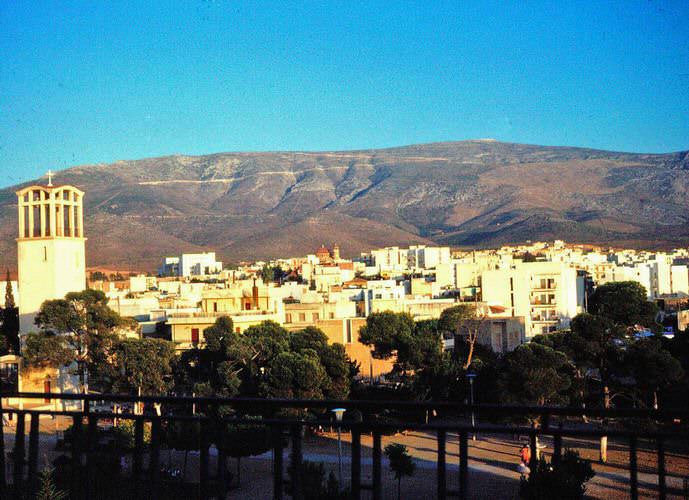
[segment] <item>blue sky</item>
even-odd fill
[[[31,2],[0,0],[0,187],[69,166],[180,153],[189,154],[253,150],[329,150],[382,147],[414,143],[489,137],[511,142],[580,146],[639,152],[665,152],[689,149],[689,2],[644,1],[594,2],[380,2],[376,1],[276,2],[199,1],[171,2]]]

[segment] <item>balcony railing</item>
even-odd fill
[[[259,316],[276,315],[277,311],[257,310],[239,310],[232,312],[204,312],[200,311],[194,312],[172,312],[167,315],[167,319],[192,319],[215,318],[226,316],[232,317],[251,316]]]
[[[688,441],[687,425],[688,411],[621,409],[586,409],[586,417],[603,419],[626,418],[635,424],[625,428],[581,425],[582,410],[578,408],[550,407],[526,407],[420,402],[288,400],[241,398],[140,397],[121,395],[48,394],[38,393],[3,393],[2,398],[47,401],[76,402],[82,405],[83,411],[3,408],[0,397],[0,418],[10,414],[16,423],[14,446],[9,459],[5,453],[5,423],[0,424],[0,496],[8,499],[10,491],[16,499],[35,493],[39,471],[39,419],[43,415],[68,417],[72,422],[70,498],[90,499],[100,497],[94,478],[103,471],[97,470],[96,455],[99,426],[107,420],[120,419],[133,421],[135,430],[131,476],[128,481],[137,492],[136,498],[161,498],[161,428],[173,422],[196,422],[201,427],[197,449],[199,453],[198,490],[199,498],[227,498],[226,469],[219,466],[215,472],[211,470],[210,452],[213,428],[220,423],[261,425],[271,430],[273,455],[271,498],[282,499],[285,495],[286,478],[283,449],[290,446],[291,498],[303,498],[302,470],[304,466],[303,433],[305,428],[334,425],[332,420],[278,416],[280,411],[294,409],[326,412],[335,408],[360,411],[363,417],[360,421],[343,421],[337,425],[351,433],[351,469],[348,483],[351,488],[351,498],[360,499],[363,490],[370,490],[373,500],[383,497],[381,436],[385,433],[399,428],[436,434],[436,481],[428,495],[443,499],[453,496],[463,499],[480,496],[481,491],[472,491],[468,465],[470,435],[474,433],[527,435],[531,451],[531,469],[535,471],[538,436],[550,436],[554,441],[552,458],[555,463],[561,458],[564,438],[596,438],[606,436],[627,442],[629,457],[629,493],[631,498],[637,499],[639,486],[637,452],[640,439],[653,440],[656,444],[658,482],[656,492],[659,498],[665,498],[668,492],[666,481],[665,446],[668,442]],[[117,403],[138,403],[162,405],[162,417],[155,414],[138,415],[96,411],[95,405],[102,402]],[[457,433],[459,445],[458,490],[448,490],[447,441],[449,432]],[[424,419],[413,417],[432,411],[453,415],[477,413],[484,423],[473,425],[443,421],[427,423]],[[372,433],[372,471],[370,484],[362,481],[362,456],[361,435]],[[208,417],[220,408],[233,408],[240,416],[249,409],[266,415],[260,420],[238,417]],[[394,411],[407,417],[393,422],[376,420],[366,416],[383,410]],[[540,426],[527,426],[503,423],[522,417],[539,418]],[[28,460],[26,454],[25,433],[27,415],[29,419]],[[150,425],[150,441],[145,445],[144,424]],[[6,477],[6,459],[12,464],[12,477]],[[643,421],[652,423],[650,431],[641,430]],[[576,416],[578,424],[562,425]],[[203,414],[191,414],[192,406]]]

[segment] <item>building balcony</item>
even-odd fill
[[[242,311],[226,312],[221,311],[217,312],[179,312],[169,313],[167,316],[168,319],[179,319],[202,318],[217,318],[225,316],[234,317],[264,315],[273,315],[277,313],[275,311],[255,310],[240,310]]]
[[[552,307],[557,305],[557,301],[548,301],[532,300],[531,302],[530,300],[530,305],[536,307]]]
[[[531,321],[535,323],[558,323],[560,320],[560,318],[556,316],[554,317],[546,317],[536,316],[531,318]]]

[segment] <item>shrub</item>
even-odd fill
[[[531,500],[543,500],[555,498],[563,500],[577,500],[583,498],[586,488],[585,483],[591,479],[595,474],[589,462],[581,459],[576,451],[567,449],[563,455],[559,464],[548,463],[543,456],[527,479],[522,478],[520,486],[520,498]]]

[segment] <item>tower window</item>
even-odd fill
[[[51,236],[50,215],[50,207],[49,205],[45,205],[44,209],[45,229],[45,236]]]

